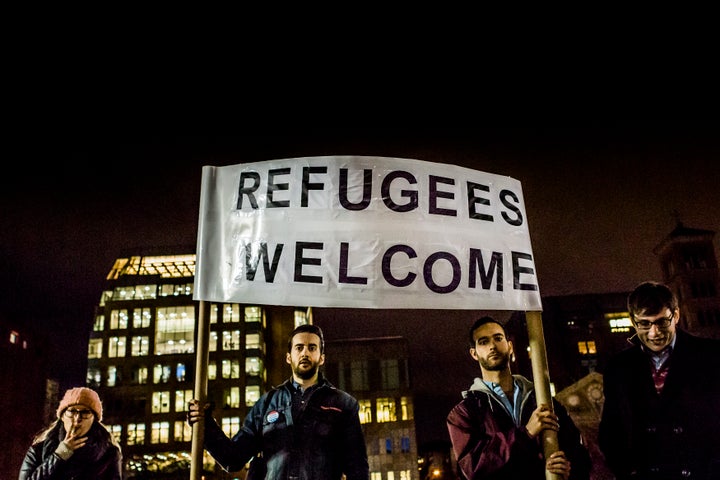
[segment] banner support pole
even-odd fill
[[[207,402],[208,390],[208,374],[207,374],[209,358],[210,303],[202,300],[199,301],[199,317],[196,347],[196,357],[194,398],[198,400],[201,407]],[[193,425],[192,436],[191,464],[190,473],[190,480],[201,480],[203,469],[204,422],[198,422]]]
[[[526,311],[526,317],[534,386],[538,405],[545,404],[554,412],[550,387],[549,373],[542,321],[542,316],[540,311]],[[559,446],[557,432],[550,430],[542,430],[541,437],[544,457],[547,459],[551,454],[559,450]],[[561,477],[546,470],[546,480],[560,480]]]

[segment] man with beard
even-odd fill
[[[588,479],[591,465],[588,452],[583,445],[580,433],[562,405],[553,400],[553,410],[547,405],[537,405],[532,381],[520,375],[512,375],[509,360],[514,357],[512,341],[508,340],[503,325],[488,316],[476,320],[469,331],[470,355],[480,365],[482,378],[476,378],[470,389],[462,393],[463,400],[452,409],[447,418],[448,430],[459,468],[467,480],[484,479],[502,479],[545,480],[547,471],[565,480]],[[541,432],[546,429],[557,431],[560,450],[543,459]]]
[[[227,472],[239,471],[250,461],[247,480],[291,478],[302,480],[340,480],[345,475],[346,480],[369,480],[369,470],[366,446],[359,418],[359,404],[355,398],[332,385],[319,370],[325,361],[323,332],[316,325],[300,325],[289,335],[286,359],[292,370],[291,378],[263,395],[250,410],[239,432],[229,440],[211,414],[210,404],[205,404],[201,409],[198,400],[191,400],[187,419],[191,425],[204,419],[204,447]]]

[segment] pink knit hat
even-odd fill
[[[61,401],[56,413],[59,419],[65,410],[66,409],[71,406],[81,404],[91,409],[95,414],[98,421],[102,421],[103,415],[103,410],[101,401],[97,393],[93,389],[82,387],[76,387],[68,390]]]

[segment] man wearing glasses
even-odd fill
[[[642,282],[628,297],[627,306],[636,331],[629,341],[633,345],[608,361],[603,378],[605,399],[599,430],[599,444],[608,465],[618,480],[643,480],[647,479],[666,480],[698,479],[707,480],[720,478],[720,341],[691,335],[677,326],[681,317],[677,298],[667,286],[656,282]]]

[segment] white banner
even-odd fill
[[[327,156],[275,160],[219,167],[203,166],[194,293],[195,300],[299,306],[374,308],[469,309],[542,311],[541,302],[521,185],[515,179],[456,166],[409,159],[360,156]]]

